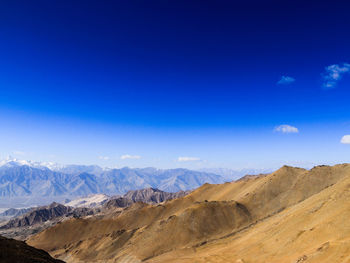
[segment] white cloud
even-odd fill
[[[298,128],[295,127],[290,125],[282,125],[275,127],[274,131],[276,132],[287,133],[297,133],[299,132]]]
[[[295,82],[295,78],[288,76],[282,76],[280,80],[277,83],[277,84],[282,85],[287,85],[292,83]]]
[[[125,154],[127,155],[123,155],[119,158],[123,160],[128,159],[139,159],[142,157],[138,155],[133,155]]]
[[[338,81],[342,78],[344,74],[349,73],[350,73],[350,64],[346,63],[343,63],[343,66],[337,65],[339,64],[334,64],[326,67],[325,69],[325,73],[322,74],[323,78],[323,88],[327,89],[331,89],[336,87]]]
[[[350,135],[344,135],[341,139],[341,143],[344,144],[350,144]]]
[[[101,160],[108,160],[111,158],[107,156],[99,156],[98,158]]]
[[[200,161],[200,158],[196,157],[178,157],[178,161],[181,162],[198,161]]]

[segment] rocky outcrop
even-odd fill
[[[158,203],[177,198],[182,197],[188,194],[191,191],[181,191],[173,193],[165,192],[155,188],[148,188],[144,189],[131,191],[128,191],[123,197],[127,199],[131,200],[134,202],[154,203]]]
[[[133,204],[134,202],[132,200],[125,198],[121,197],[117,197],[119,198],[112,199],[106,202],[103,206],[103,207],[107,209],[116,208],[122,208],[127,207]]]
[[[148,188],[144,189],[131,191],[129,191],[121,197],[113,198],[106,202],[103,207],[109,209],[113,207],[123,208],[132,205],[133,203],[142,202],[142,203],[155,204],[159,203],[173,199],[182,197],[191,192],[189,191],[180,191],[175,193],[171,193],[165,192],[155,188]]]

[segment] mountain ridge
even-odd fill
[[[343,233],[349,233],[350,226],[345,219],[349,212],[339,217],[337,210],[344,212],[349,210],[350,193],[347,189],[350,184],[350,164],[342,164],[333,166],[317,166],[310,170],[285,166],[274,172],[264,176],[250,177],[234,182],[221,184],[205,184],[184,197],[178,198],[160,205],[142,205],[137,203],[124,210],[114,218],[86,219],[73,219],[39,233],[28,240],[29,244],[48,250],[53,255],[69,262],[83,261],[90,262],[101,260],[122,262],[134,258],[129,262],[271,262],[301,262],[304,254],[308,258],[314,258],[313,262],[339,262],[341,254],[335,254],[317,241],[321,238],[323,243],[329,242],[333,246],[339,247],[340,241],[331,241],[337,237],[347,237]],[[327,214],[326,218],[342,218],[343,224],[332,225],[332,232],[322,231],[330,221],[310,220],[322,212],[325,216],[324,206],[331,208],[332,214]],[[323,253],[335,255],[336,259],[327,261],[327,257],[322,261],[308,250],[320,247],[318,254]],[[271,232],[274,239],[268,241],[270,246],[265,248],[268,253],[263,255],[260,248],[265,236],[269,238]],[[297,240],[305,231],[308,242],[294,247],[290,240]],[[302,217],[308,218],[307,233],[304,229]],[[69,251],[64,252],[58,248],[66,246],[70,244]],[[237,238],[244,242],[244,247],[235,242]],[[255,237],[251,229],[257,229],[259,236]],[[342,251],[350,251],[350,243],[343,243],[348,245]],[[324,232],[324,236],[317,238],[311,237]],[[97,254],[89,253],[95,248],[99,248]],[[315,231],[312,222],[319,222]],[[241,249],[236,254],[234,244]],[[258,237],[261,243],[254,243]],[[278,239],[284,240],[280,246]],[[86,229],[96,229],[93,231],[86,231]],[[274,232],[277,227],[280,232]],[[292,247],[290,251],[285,249]],[[225,251],[224,255],[219,251]],[[291,222],[290,217],[294,218]],[[288,236],[283,235],[287,232]]]
[[[198,187],[204,183],[219,183],[224,182],[224,178],[219,175],[180,168],[176,169],[163,170],[152,168],[136,168],[134,169],[125,167],[121,169],[108,169],[92,174],[85,171],[79,165],[77,169],[71,169],[69,174],[47,168],[39,168],[21,163],[8,162],[8,163],[0,167],[0,195],[2,199],[0,203],[3,206],[18,197],[29,197],[35,199],[37,197],[47,197],[54,202],[56,198],[62,197],[67,198],[85,196],[92,194],[103,194],[112,195],[123,194],[130,190],[134,190],[152,187],[168,192],[187,191]],[[84,166],[88,170],[92,167]]]
[[[26,239],[31,235],[39,232],[47,228],[71,218],[82,218],[101,215],[105,216],[109,214],[113,217],[115,214],[119,214],[123,209],[131,206],[137,203],[152,204],[158,204],[169,200],[187,195],[189,191],[186,192],[182,191],[175,193],[169,193],[153,188],[149,188],[145,189],[137,190],[127,192],[125,195],[109,197],[106,200],[104,195],[97,197],[102,198],[100,203],[95,203],[96,199],[92,196],[93,202],[87,203],[81,201],[85,199],[80,198],[72,201],[66,204],[60,204],[55,202],[45,206],[35,207],[19,211],[12,209],[6,210],[4,214],[8,215],[12,213],[16,215],[18,212],[18,216],[10,218],[8,221],[3,222],[0,228],[0,234],[6,237],[15,238],[22,240]],[[87,197],[87,201],[91,201],[91,197]],[[70,204],[74,204],[76,206],[70,206]]]

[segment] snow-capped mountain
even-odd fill
[[[0,160],[0,167],[6,166],[8,167],[21,166],[26,165],[24,166],[34,167],[40,169],[49,169],[54,171],[62,169],[67,166],[52,162],[36,162],[28,160],[21,160],[8,156],[6,159]]]

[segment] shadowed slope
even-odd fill
[[[52,258],[48,253],[42,250],[36,249],[27,245],[24,242],[5,238],[0,236],[0,262],[7,263],[64,263],[63,261]]]

